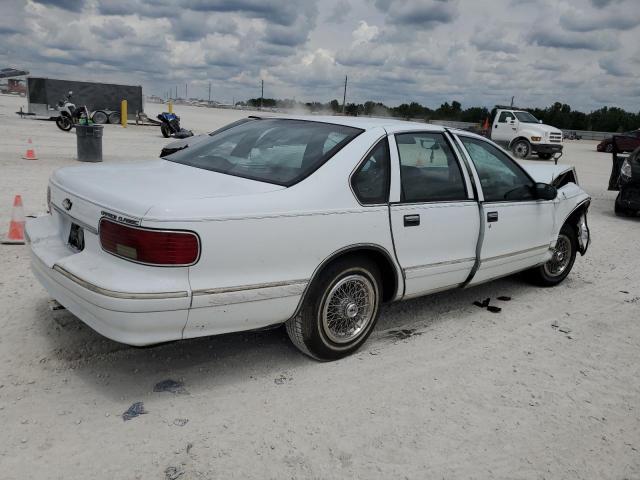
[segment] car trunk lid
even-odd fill
[[[155,205],[162,203],[163,205],[201,198],[224,197],[255,194],[277,190],[285,187],[205,170],[163,160],[154,160],[128,164],[105,164],[68,167],[55,171],[50,182],[52,207],[91,229],[97,230],[100,218],[105,216],[127,224],[139,224],[144,215]]]

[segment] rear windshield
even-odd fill
[[[226,174],[287,186],[293,185],[312,173],[354,138],[363,131],[359,129],[338,125],[308,121],[284,119],[261,119],[240,124],[211,135],[210,138],[189,148],[176,152],[165,160]]]

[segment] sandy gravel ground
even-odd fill
[[[336,363],[319,364],[297,353],[282,330],[197,339],[143,349],[127,347],[102,338],[65,311],[50,312],[47,295],[30,273],[26,247],[0,245],[0,479],[34,479],[369,478],[639,479],[640,471],[640,219],[623,219],[613,216],[614,193],[606,191],[610,158],[595,152],[594,142],[568,142],[562,162],[576,164],[582,185],[594,197],[589,220],[594,241],[587,256],[578,259],[570,277],[556,289],[536,289],[513,277],[463,291],[449,292],[385,307],[375,332],[360,353]],[[75,164],[75,136],[59,131],[53,123],[19,119],[14,113],[25,100],[0,95],[0,226],[7,229],[14,194],[22,194],[27,215],[44,211],[47,177],[58,167]],[[106,126],[104,144],[106,163],[155,157],[164,143],[158,128]],[[246,112],[178,107],[184,126],[203,133],[242,116]],[[472,301],[502,295],[513,297],[498,315],[476,308]],[[153,392],[155,383],[168,379],[184,382],[183,393]],[[148,413],[124,423],[121,413],[140,400]],[[31,162],[20,159],[31,136],[40,160]],[[148,104],[150,114],[161,107]]]

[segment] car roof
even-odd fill
[[[437,132],[444,132],[444,127],[437,125],[426,123],[406,121],[393,118],[360,116],[358,117],[351,116],[313,115],[288,115],[284,116],[257,116],[253,118],[271,118],[310,121],[340,125],[368,130],[376,128],[383,128],[389,132],[395,132],[403,130],[425,130]]]

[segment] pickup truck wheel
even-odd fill
[[[613,145],[612,143],[608,143],[605,148],[605,152],[610,153],[612,153],[613,149]]]
[[[562,228],[558,237],[554,251],[551,259],[544,264],[527,272],[531,281],[536,284],[542,286],[554,286],[562,282],[569,274],[574,264],[578,248],[576,232],[574,228],[570,225],[565,224]]]
[[[553,154],[547,153],[538,153],[538,157],[543,160],[547,160],[551,159],[552,155]]]
[[[310,357],[323,361],[335,360],[349,355],[359,348],[369,336],[378,318],[381,298],[381,277],[379,269],[375,263],[364,257],[352,257],[338,260],[322,271],[310,286],[299,313],[293,318],[286,322],[287,333],[295,346]]]
[[[511,148],[513,155],[517,158],[524,159],[528,157],[531,151],[531,146],[527,140],[521,139],[514,142]]]

